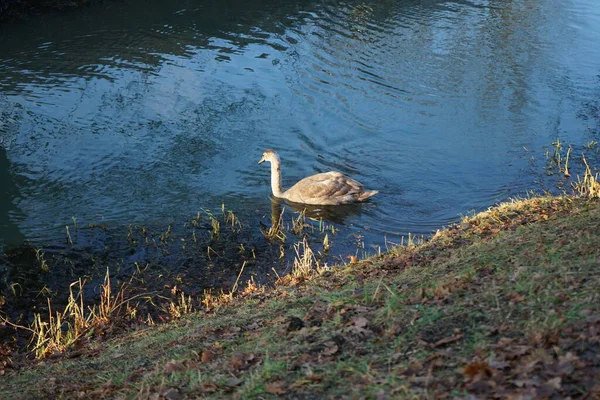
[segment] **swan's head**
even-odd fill
[[[266,161],[273,163],[274,162],[280,162],[280,159],[278,155],[274,150],[270,149],[267,150],[266,149],[262,155],[262,157],[258,163],[259,164],[260,164]]]

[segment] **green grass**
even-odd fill
[[[0,398],[73,398],[83,395],[87,398],[143,398],[154,395],[220,398],[226,397],[251,398],[291,397],[298,398],[360,397],[424,398],[472,396],[489,397],[501,389],[512,395],[539,397],[545,392],[561,398],[581,393],[593,396],[597,387],[591,377],[600,376],[598,338],[600,314],[600,202],[551,197],[530,199],[502,205],[464,220],[460,225],[440,231],[432,240],[416,246],[395,248],[382,255],[330,271],[297,285],[282,285],[234,300],[211,311],[185,315],[181,320],[117,337],[89,343],[54,360],[24,363],[0,379]],[[304,327],[292,326],[291,317],[302,319]]]

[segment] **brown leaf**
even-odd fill
[[[174,373],[175,372],[182,371],[185,369],[185,365],[181,362],[173,360],[167,362],[164,367],[164,372],[168,374]]]
[[[276,381],[270,384],[266,384],[265,387],[266,391],[272,394],[279,395],[283,395],[287,393],[287,392],[284,388],[284,383],[281,381]]]
[[[358,317],[353,317],[352,320],[353,325],[359,328],[366,328],[369,324],[369,320],[363,316],[356,316]]]
[[[235,352],[237,353],[234,353],[230,362],[231,367],[234,369],[239,370],[243,369],[246,365],[244,354],[239,352]]]
[[[532,349],[531,346],[525,345],[514,345],[516,346],[512,346],[505,351],[505,357],[508,359],[514,359],[522,356],[526,354]]]
[[[214,354],[213,352],[209,350],[206,350],[202,352],[201,357],[201,363],[205,363],[204,364],[212,362],[214,358]]]
[[[444,338],[437,341],[433,344],[433,347],[437,347],[450,343],[460,340],[463,336],[463,334],[458,334],[451,337]]]
[[[202,383],[202,388],[205,393],[212,393],[217,391],[218,389],[218,385],[212,382],[205,382],[207,383]]]
[[[523,302],[525,299],[525,297],[515,292],[509,292],[506,297],[510,302],[515,303]]]
[[[328,341],[324,343],[325,348],[320,352],[324,355],[332,355],[338,352],[339,350],[339,346],[333,341]]]
[[[470,377],[480,376],[485,377],[490,377],[493,375],[493,371],[488,362],[476,361],[472,363],[465,366],[463,373]]]
[[[237,352],[233,354],[230,364],[233,369],[240,370],[248,368],[252,364],[256,361],[256,356],[252,353],[245,354],[240,352]]]

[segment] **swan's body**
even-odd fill
[[[339,172],[334,171],[322,173],[307,177],[301,180],[289,189],[285,191],[282,190],[281,181],[280,159],[277,153],[273,150],[266,150],[263,154],[259,164],[266,161],[271,162],[271,184],[272,192],[275,197],[282,198],[292,202],[299,203],[317,205],[337,205],[364,201],[378,193],[376,190],[365,190],[363,185],[351,178]]]

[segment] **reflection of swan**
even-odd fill
[[[277,153],[273,150],[266,150],[263,154],[259,164],[266,161],[271,162],[271,184],[273,195],[296,203],[318,205],[338,205],[364,201],[378,193],[378,191],[365,190],[362,184],[339,172],[334,171],[322,173],[307,177],[301,180],[292,187],[284,192],[282,191],[281,182],[280,159]]]
[[[337,224],[343,225],[346,217],[353,215],[358,215],[361,213],[363,205],[361,203],[357,203],[333,206],[329,205],[307,205],[290,202],[286,202],[282,199],[271,197],[272,209],[272,223],[277,223],[282,213],[284,204],[288,206],[293,210],[300,213],[304,213],[306,217],[317,221],[322,220]]]

